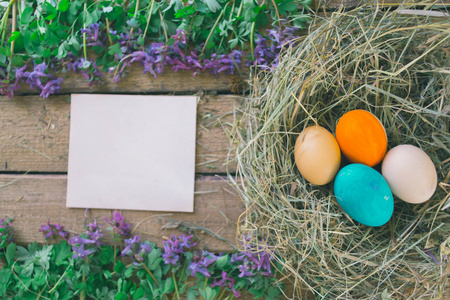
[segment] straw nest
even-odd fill
[[[285,273],[296,288],[294,298],[299,299],[306,286],[319,298],[334,299],[428,299],[441,296],[447,282],[450,228],[450,214],[445,210],[450,198],[450,26],[449,17],[432,18],[428,16],[420,16],[415,12],[382,11],[366,7],[347,12],[335,12],[328,18],[316,18],[307,36],[286,47],[277,66],[271,70],[255,75],[251,95],[246,101],[232,130],[233,154],[238,164],[236,186],[247,207],[240,224],[239,234],[252,236],[253,242],[276,250],[276,259],[284,266]],[[295,167],[293,155],[294,144],[299,132],[316,122],[334,133],[337,121],[344,113],[354,109],[365,109],[376,115],[384,125],[388,138],[388,149],[400,144],[413,144],[424,150],[434,162],[438,175],[438,187],[432,199],[421,205],[408,204],[396,198],[394,215],[388,224],[374,228],[362,225],[350,219],[340,208],[333,194],[332,183],[324,186],[314,186],[304,180]],[[432,13],[426,9],[422,14]]]

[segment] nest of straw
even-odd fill
[[[448,17],[436,18],[395,11],[384,12],[368,7],[346,12],[336,12],[326,19],[317,17],[307,36],[285,48],[277,66],[272,70],[255,75],[251,95],[246,101],[232,131],[233,153],[238,164],[236,187],[248,207],[238,233],[253,237],[253,242],[276,250],[276,258],[283,266],[286,274],[296,288],[294,298],[298,299],[306,286],[320,299],[428,299],[441,296],[447,284],[448,262],[447,255],[450,233],[450,215],[444,208],[450,197],[450,23]],[[391,221],[384,226],[373,228],[354,222],[342,211],[333,195],[332,183],[324,186],[314,186],[304,180],[295,167],[293,151],[296,138],[304,128],[317,123],[334,133],[337,121],[344,113],[354,109],[365,109],[376,115],[384,125],[388,138],[388,149],[400,144],[412,144],[421,148],[430,156],[436,167],[439,185],[433,197],[424,204],[412,205],[395,198],[395,210]]]

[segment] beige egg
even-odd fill
[[[329,183],[335,176],[338,172],[341,160],[341,155],[338,143],[332,134],[324,128],[319,126],[310,126],[300,133],[296,141],[294,153],[295,161],[297,167],[303,177],[311,183],[318,185],[323,185]]]
[[[424,151],[417,147],[412,145],[400,145],[391,149],[386,155],[382,163],[382,174],[390,186],[392,193],[402,200],[411,203],[422,203],[430,199],[436,190],[437,182],[437,175],[435,167],[431,159]]]

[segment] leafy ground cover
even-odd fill
[[[85,0],[19,1],[12,0],[0,2],[3,17],[0,23],[0,92],[10,97],[25,83],[40,92],[44,98],[58,91],[64,78],[54,75],[69,72],[80,72],[92,85],[101,83],[102,75],[106,72],[113,72],[115,81],[120,80],[134,61],[143,66],[144,72],[156,76],[164,71],[166,66],[174,70],[191,70],[194,76],[200,72],[209,72],[217,76],[221,72],[234,73],[244,65],[253,65],[266,68],[275,61],[282,45],[294,38],[296,30],[305,28],[310,18],[307,12],[312,0],[278,0],[266,1],[244,0],[184,0],[165,1],[145,0],[89,1]],[[7,23],[11,15],[13,24]]]
[[[47,240],[58,238],[58,243],[39,245],[35,242],[25,247],[14,244],[11,232],[11,220],[0,219],[0,259],[5,263],[0,272],[0,299],[114,299],[118,300],[135,299],[180,299],[185,296],[188,300],[199,299],[233,299],[250,292],[255,298],[276,299],[280,296],[282,285],[275,276],[280,270],[273,260],[274,253],[266,247],[254,247],[245,239],[242,252],[232,253],[211,253],[206,250],[193,248],[197,245],[192,235],[171,236],[163,244],[163,249],[157,247],[154,242],[144,241],[137,235],[132,235],[130,226],[119,212],[114,212],[113,217],[105,220],[109,226],[106,231],[97,221],[87,224],[83,233],[69,238],[69,234],[62,225],[48,223],[40,228]],[[103,242],[107,235],[113,235],[114,244],[107,244]]]

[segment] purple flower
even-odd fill
[[[233,293],[234,297],[240,297],[240,294],[238,290],[236,290],[234,284],[235,284],[235,280],[232,278],[228,276],[227,272],[223,271],[222,272],[222,278],[219,280],[214,279],[214,282],[209,286],[211,287],[220,286],[218,287],[230,288]]]
[[[239,265],[238,268],[240,272],[240,274],[238,275],[240,278],[245,277],[250,277],[254,276],[254,274],[251,270],[250,266],[245,264],[241,265]]]
[[[120,236],[127,237],[130,235],[130,224],[124,221],[124,218],[120,212],[114,210],[113,217],[114,218],[110,219],[104,218],[106,222],[110,224],[112,227]]]
[[[101,226],[99,223],[98,225],[95,219],[94,222],[87,225],[86,226],[86,231],[85,233],[89,239],[94,241],[97,247],[101,247],[101,243],[100,239],[104,236],[103,235],[101,232]]]
[[[95,46],[102,47],[106,47],[107,40],[107,36],[105,35],[101,36],[100,33],[100,24],[98,23],[94,23],[90,25],[85,29],[81,29],[80,32],[82,35],[86,34],[86,38],[87,46],[91,46],[91,47]]]
[[[73,258],[79,258],[84,259],[89,255],[95,252],[95,250],[93,249],[84,249],[84,244],[80,244],[79,246],[73,246],[72,249],[74,252]]]
[[[269,35],[268,39],[256,33],[255,46],[253,54],[254,59],[247,61],[247,65],[254,64],[258,67],[262,69],[266,69],[274,67],[278,64],[278,58],[281,51],[284,46],[292,43],[295,37],[294,33],[297,28],[293,27],[287,27],[282,31],[277,28],[268,30]]]
[[[267,245],[266,247],[261,246],[257,247],[252,244],[250,237],[246,236],[244,239],[244,248],[245,250],[238,254],[233,254],[230,260],[232,264],[237,263],[240,272],[239,277],[246,277],[250,278],[255,275],[256,271],[261,271],[261,274],[265,276],[273,276],[272,271],[271,262],[273,259],[273,253],[267,249]]]
[[[133,238],[129,239],[125,239],[125,247],[121,253],[122,256],[128,256],[134,259],[138,262],[143,262],[144,258],[144,257],[147,253],[151,252],[151,248],[149,244],[140,242],[140,238],[137,234]]]
[[[83,238],[80,236],[76,236],[69,239],[68,244],[72,245],[81,244],[95,244],[96,242],[96,241],[89,239]]]
[[[28,77],[26,81],[29,85],[30,83],[30,88],[34,89],[37,88],[43,89],[44,87],[42,82],[41,79],[49,77],[50,76],[44,72],[47,70],[47,66],[45,62],[35,66],[33,71],[29,73]]]
[[[171,264],[176,266],[179,259],[179,254],[184,254],[187,249],[194,247],[197,243],[192,242],[193,235],[187,236],[183,234],[178,237],[174,236],[167,240],[163,243],[165,252],[162,256],[164,259],[165,264]]]
[[[53,237],[56,237],[57,235],[61,236],[64,240],[67,240],[67,236],[70,234],[68,232],[64,230],[64,226],[57,224],[59,223],[52,224],[51,225],[49,220],[48,220],[46,225],[42,225],[39,231],[44,233],[45,235],[46,240],[48,240]]]
[[[0,249],[4,249],[8,244],[14,241],[13,237],[10,232],[11,230],[11,225],[12,219],[8,219],[6,220],[2,218],[1,220],[0,218]]]
[[[191,276],[195,277],[198,275],[195,273],[199,273],[206,277],[211,277],[211,275],[209,271],[206,267],[204,267],[197,263],[191,263],[188,269],[192,271],[191,274]]]
[[[59,77],[59,78],[52,80],[48,81],[42,89],[40,96],[44,98],[47,98],[50,94],[54,94],[56,90],[57,91],[61,89],[60,84],[62,83],[63,79],[64,78]]]
[[[188,268],[191,272],[191,276],[195,277],[197,272],[207,277],[210,277],[211,275],[208,269],[207,269],[210,265],[216,261],[219,256],[211,253],[207,251],[203,250],[201,254],[194,257],[193,261]]]

